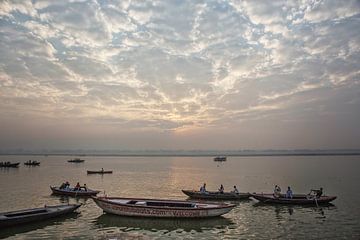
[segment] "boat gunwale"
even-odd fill
[[[216,205],[218,206],[216,207],[201,208],[179,207],[174,207],[158,206],[134,205],[126,203],[121,203],[108,201],[103,199],[116,199],[133,200],[148,201],[169,202],[189,203],[204,204],[208,204],[210,203],[207,203],[196,201],[172,200],[160,199],[134,198],[130,198],[110,197],[105,197],[91,196],[91,197],[95,202],[98,201],[105,203],[116,205],[131,207],[136,208],[147,208],[154,209],[175,210],[190,210],[194,211],[207,210],[222,209],[229,208],[233,208],[237,205],[233,204],[227,204],[223,203],[213,202],[210,204]]]

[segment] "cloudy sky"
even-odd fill
[[[23,148],[32,149],[275,149],[360,148],[360,0],[245,1],[235,0],[195,1],[191,0],[137,1],[125,0],[19,1],[0,0],[0,149]]]

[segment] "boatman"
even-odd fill
[[[200,187],[200,191],[201,193],[205,193],[206,191],[206,183],[204,183],[203,186]]]
[[[289,185],[288,188],[288,189],[286,193],[286,198],[288,198],[292,199],[293,197],[293,193]]]

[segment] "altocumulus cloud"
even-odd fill
[[[215,129],[228,133],[230,141],[236,141],[236,134],[253,134],[247,129],[260,127],[263,131],[256,134],[269,141],[260,143],[253,139],[248,143],[241,141],[228,147],[308,147],[298,142],[286,145],[294,129],[302,133],[302,140],[311,137],[303,132],[322,129],[319,134],[331,128],[335,135],[326,135],[325,138],[338,136],[342,132],[348,134],[349,140],[343,145],[315,138],[310,144],[319,143],[316,147],[360,147],[352,142],[360,137],[358,125],[360,118],[360,4],[358,0],[335,1],[242,1],[238,0],[220,1],[106,1],[87,0],[57,1],[5,1],[0,1],[0,121],[7,122],[3,126],[16,128],[25,121],[36,119],[61,124],[61,122],[85,122],[93,127],[110,126],[127,130],[165,132],[184,133],[188,131],[197,131],[205,137],[207,131],[216,135]],[[279,132],[284,128],[288,130],[290,135],[271,134],[270,127]],[[282,139],[278,144],[267,144],[275,135]],[[209,143],[207,147],[217,147]]]

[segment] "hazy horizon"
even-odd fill
[[[241,1],[237,0],[221,1],[108,1],[86,0],[64,1],[6,1],[0,1],[0,150],[13,149],[66,149],[71,150],[84,149],[183,150],[232,149],[360,149],[360,2],[356,0],[340,1]]]

